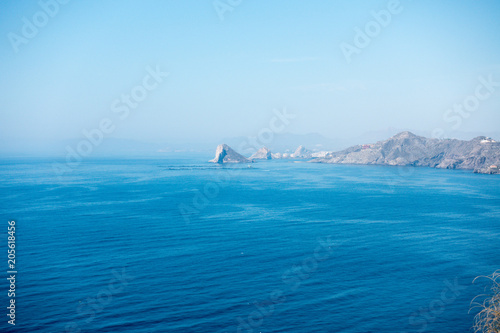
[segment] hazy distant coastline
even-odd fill
[[[346,164],[380,165],[403,166],[417,166],[448,169],[457,169],[472,170],[476,173],[493,174],[499,174],[500,156],[500,143],[493,139],[485,136],[480,136],[468,141],[452,139],[437,139],[418,136],[406,130],[386,140],[370,144],[356,145],[337,152],[328,151],[312,152],[303,146],[299,146],[294,153],[288,153],[272,152],[268,147],[263,147],[251,156],[247,158],[233,150],[230,146],[223,144],[217,147],[215,158],[209,161],[215,163],[250,163],[256,160],[287,159],[308,159],[312,162],[317,163]]]

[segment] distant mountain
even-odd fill
[[[235,151],[232,148],[225,144],[220,144],[222,145],[217,146],[215,158],[209,161],[209,162],[222,164],[223,163],[251,163],[251,161],[246,158]]]
[[[302,145],[309,148],[312,152],[328,150],[329,151],[339,150],[349,146],[342,143],[338,140],[333,140],[316,133],[304,134],[277,133],[272,136],[272,138],[264,142],[257,137],[232,137],[222,139],[222,142],[226,142],[229,146],[237,148],[240,153],[246,156],[249,156],[253,154],[259,149],[264,146],[268,148],[273,152],[279,152],[292,154],[294,148]]]
[[[438,139],[426,138],[407,131],[398,134],[384,141],[380,141],[374,144],[357,145],[338,152],[329,153],[325,157],[312,160],[311,162],[326,163],[395,165],[404,166],[422,166],[451,169],[472,169],[477,172],[488,173],[496,173],[495,169],[500,163],[500,143],[490,138],[482,136],[467,141],[452,139]]]

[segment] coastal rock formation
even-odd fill
[[[279,153],[272,153],[271,155],[273,160],[274,159],[280,159],[282,158],[282,154],[278,152]]]
[[[301,146],[298,147],[294,153],[289,156],[292,158],[310,158],[312,157],[311,152],[301,145]]]
[[[222,144],[217,146],[215,157],[214,159],[209,161],[209,162],[222,164],[223,163],[251,163],[251,161],[246,158],[235,151],[232,148],[225,144]]]
[[[325,157],[326,157],[331,153],[327,151],[321,151],[319,152],[315,152],[311,154],[311,157],[315,158],[320,157],[324,158]]]
[[[498,166],[496,165],[492,165],[487,168],[476,169],[475,168],[474,173],[491,174],[500,174],[500,170]]]
[[[349,164],[366,164],[412,166],[423,166],[450,169],[464,169],[483,170],[487,169],[491,166],[498,166],[500,162],[500,143],[486,137],[477,137],[469,141],[450,139],[434,139],[418,136],[410,132],[402,132],[387,140],[378,142],[374,144],[357,145],[341,151],[327,154],[325,157],[312,160],[311,162]]]
[[[269,160],[273,158],[272,155],[271,151],[266,147],[264,147],[260,149],[249,158],[251,160]]]

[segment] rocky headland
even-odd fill
[[[450,139],[437,139],[418,136],[410,132],[402,132],[384,141],[380,141],[374,144],[357,145],[338,152],[331,153],[322,158],[318,158],[310,161],[320,163],[357,164],[391,165],[398,166],[418,166],[449,169],[471,169],[478,173],[491,173],[500,162],[500,144],[491,138],[483,137],[477,137],[469,141]]]

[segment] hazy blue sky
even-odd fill
[[[279,1],[221,0],[218,5],[233,9],[223,12],[223,21],[211,0],[153,1],[70,1],[55,8],[50,0],[43,0],[52,16],[39,13],[43,7],[38,1],[2,1],[0,13],[0,107],[0,139],[5,146],[18,139],[39,141],[81,138],[83,129],[95,129],[103,118],[109,118],[116,129],[107,136],[155,142],[177,139],[211,140],[229,136],[257,134],[273,116],[273,109],[286,108],[297,116],[285,131],[295,133],[317,132],[328,137],[351,136],[392,127],[432,132],[436,127],[464,131],[495,131],[500,123],[500,87],[489,87],[491,91],[467,117],[450,110],[445,121],[442,116],[455,104],[461,103],[479,89],[484,97],[488,87],[480,87],[480,76],[500,83],[500,1],[465,1],[401,0],[398,7],[389,1],[369,1],[285,0]],[[147,66],[169,73],[127,117],[112,111],[112,105],[141,84],[148,73]],[[398,13],[391,14],[390,23],[373,25],[371,42],[353,55],[349,64],[341,49],[341,43],[355,44],[356,27],[364,30],[374,19],[371,12],[389,9],[398,8]],[[36,34],[28,28],[35,20],[40,25]]]

